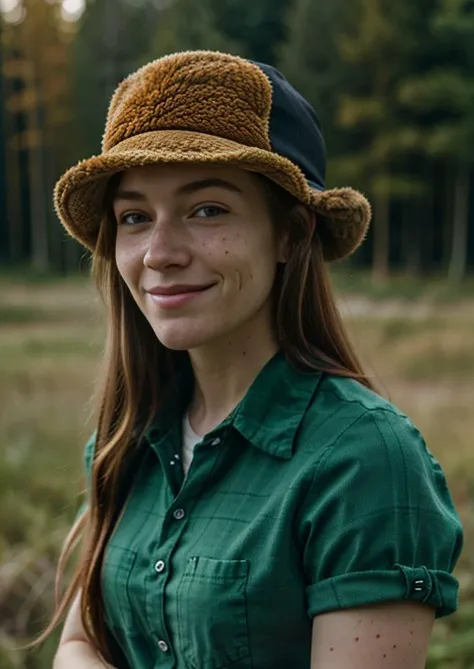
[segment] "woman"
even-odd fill
[[[216,52],[185,52],[152,62],[121,83],[111,101],[101,155],[79,163],[61,178],[55,192],[56,209],[69,232],[93,252],[94,271],[108,311],[108,335],[97,431],[85,449],[89,504],[72,530],[63,559],[81,534],[84,548],[75,577],[52,624],[69,608],[54,665],[55,669],[104,667],[214,669],[423,668],[433,619],[455,611],[458,585],[451,573],[461,550],[461,529],[441,470],[410,421],[373,391],[352,351],[336,309],[324,262],[348,256],[362,242],[370,219],[369,203],[353,189],[324,190],[324,146],[315,112],[274,68]]]

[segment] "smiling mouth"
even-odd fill
[[[199,288],[194,288],[171,294],[155,293],[148,293],[152,301],[159,306],[163,308],[172,308],[181,306],[200,297],[204,293],[213,288],[216,284]]]

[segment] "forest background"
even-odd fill
[[[474,77],[474,12],[472,0],[425,0],[393,2],[386,0],[124,0],[3,0],[0,43],[0,262],[32,265],[37,271],[76,269],[81,250],[66,238],[53,211],[50,194],[58,174],[81,158],[98,152],[109,98],[117,83],[138,66],[161,55],[183,49],[218,49],[277,65],[316,108],[322,122],[329,155],[327,186],[351,184],[365,192],[374,204],[375,219],[368,241],[354,260],[356,266],[371,267],[376,277],[384,279],[394,270],[414,276],[437,274],[459,282],[474,265]]]
[[[474,429],[474,303],[472,299],[474,255],[474,0],[167,0],[0,0],[0,669],[49,669],[56,638],[34,653],[16,652],[15,647],[40,629],[51,609],[54,571],[60,545],[77,508],[82,481],[81,448],[91,429],[87,408],[103,340],[102,312],[88,278],[89,258],[77,244],[66,236],[54,212],[51,195],[56,178],[79,159],[99,152],[108,101],[117,83],[140,65],[159,56],[184,49],[217,49],[276,65],[315,107],[322,122],[328,153],[327,187],[350,184],[365,192],[373,204],[374,219],[367,241],[353,258],[332,270],[344,317],[365,363],[398,405],[413,417],[445,470],[466,530],[466,547],[457,571],[461,584],[460,612],[436,624],[429,662],[430,669],[474,669],[474,455],[471,446]]]

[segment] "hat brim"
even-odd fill
[[[104,213],[104,199],[108,182],[113,175],[133,167],[159,163],[213,164],[234,166],[261,174],[272,180],[321,215],[317,229],[322,242],[324,258],[328,261],[340,259],[349,255],[358,247],[364,238],[371,218],[371,208],[365,197],[353,188],[344,188],[320,191],[310,186],[299,168],[286,158],[267,150],[243,145],[224,138],[188,131],[161,130],[136,135],[125,140],[106,152],[82,161],[67,171],[59,180],[55,187],[54,198],[56,210],[63,224],[71,235],[93,252]]]

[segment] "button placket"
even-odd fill
[[[169,651],[169,647],[167,643],[163,640],[159,640],[158,645],[158,646],[162,652],[166,653]]]
[[[161,662],[169,662],[174,656],[174,650],[172,645],[174,630],[169,606],[171,601],[168,596],[168,586],[172,581],[172,594],[176,585],[172,580],[171,556],[175,548],[188,528],[188,519],[192,514],[204,481],[210,480],[211,476],[216,474],[217,463],[223,456],[223,451],[219,447],[225,440],[215,435],[202,444],[203,448],[198,448],[193,461],[194,469],[182,483],[178,492],[173,495],[173,500],[168,508],[160,538],[159,544],[154,547],[154,563],[149,576],[152,585],[146,598],[147,614],[156,644],[161,652]],[[172,448],[160,454],[163,467],[169,473],[177,473],[177,468],[182,469],[178,450]],[[164,562],[166,557],[166,564],[161,566],[160,562]],[[169,465],[172,460],[175,466]]]
[[[173,552],[187,526],[187,515],[192,508],[192,497],[179,495],[182,484],[180,476],[181,464],[181,456],[176,446],[171,447],[173,441],[170,437],[170,442],[164,442],[157,451],[160,469],[168,484],[167,497],[171,502],[164,511],[163,525],[159,534],[154,543],[150,558],[146,580],[148,585],[145,594],[145,611],[147,626],[154,640],[155,650],[161,657],[161,664],[170,666],[174,663],[173,632],[173,620],[168,618],[167,607],[168,597],[167,590],[172,574],[171,562]]]
[[[165,563],[163,560],[159,560],[155,563],[154,568],[155,572],[159,574],[163,572],[165,569]]]

